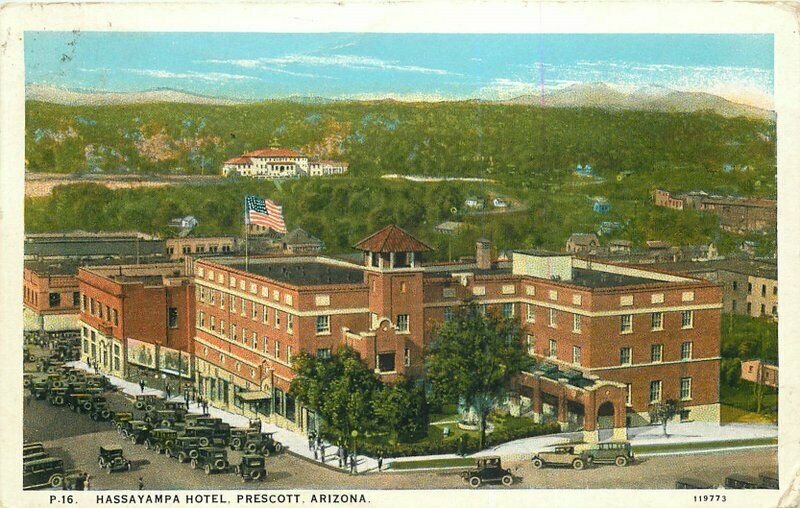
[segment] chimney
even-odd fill
[[[479,238],[476,243],[476,256],[477,268],[483,270],[491,269],[491,264],[492,260],[491,255],[491,242],[484,238]]]

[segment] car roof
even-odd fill
[[[56,457],[48,457],[46,458],[38,459],[32,461],[26,462],[23,464],[27,466],[47,463],[51,463],[62,462],[63,464],[63,459]]]

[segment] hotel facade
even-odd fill
[[[313,412],[303,407],[287,393],[293,376],[292,357],[302,351],[325,358],[347,344],[385,381],[424,374],[424,353],[438,326],[450,318],[457,307],[470,300],[484,309],[519,321],[533,366],[517,378],[508,402],[511,412],[541,421],[558,421],[564,429],[584,430],[586,440],[597,440],[604,431],[623,438],[626,427],[649,423],[648,407],[671,398],[680,403],[680,420],[719,421],[719,384],[721,289],[717,284],[698,278],[620,264],[600,263],[567,254],[530,251],[514,251],[510,261],[494,261],[489,241],[479,240],[474,262],[423,264],[419,260],[429,247],[396,226],[389,226],[356,244],[363,254],[361,264],[323,256],[261,257],[245,261],[241,257],[197,259],[191,265],[194,284],[194,352],[197,389],[214,405],[305,432],[317,426]]]

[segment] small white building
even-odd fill
[[[503,199],[499,197],[495,197],[492,202],[493,206],[496,208],[506,208],[509,206],[507,202]]]

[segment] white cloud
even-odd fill
[[[157,69],[124,69],[127,71],[136,74],[143,75],[163,79],[192,79],[213,82],[232,81],[253,80],[258,78],[245,75],[214,72],[208,72],[206,73],[193,71],[175,72]]]
[[[218,64],[225,64],[237,66],[245,68],[264,70],[277,73],[299,77],[317,78],[334,79],[329,77],[310,73],[306,73],[291,71],[274,66],[267,66],[259,59],[241,59],[225,60],[213,59],[211,60],[206,60],[205,63]]]
[[[295,54],[278,57],[269,57],[254,59],[226,60],[209,60],[208,63],[224,63],[249,68],[265,68],[262,66],[284,66],[293,65],[316,66],[329,66],[365,70],[385,70],[440,75],[458,75],[447,70],[411,65],[403,65],[393,61],[388,61],[375,58],[352,55],[336,55],[320,56]]]

